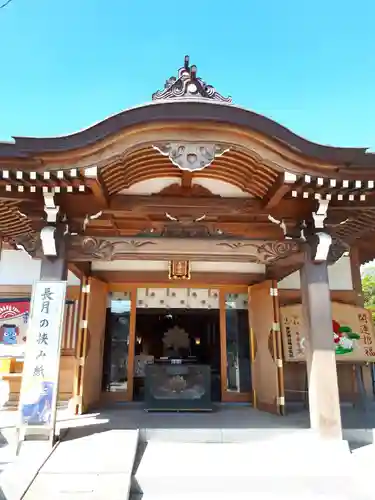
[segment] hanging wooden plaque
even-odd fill
[[[172,280],[189,280],[191,277],[190,266],[190,262],[188,261],[170,261],[169,264],[169,279]]]

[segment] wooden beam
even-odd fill
[[[262,200],[247,198],[202,197],[198,196],[190,197],[153,195],[149,196],[135,195],[118,195],[112,197],[108,211],[112,213],[135,210],[141,213],[147,211],[154,214],[161,213],[168,211],[173,215],[173,211],[184,212],[189,215],[196,214],[209,213],[217,216],[222,215],[231,216],[241,214],[251,214],[268,215],[271,211],[264,209]],[[300,200],[290,199],[288,200],[282,200],[277,207],[276,217],[297,217],[302,219],[311,214],[311,210],[317,204],[312,200]]]
[[[369,199],[365,198],[367,199],[363,201],[351,201],[345,200],[341,201],[335,200],[330,201],[329,208],[330,211],[336,211],[340,210],[345,211],[353,211],[364,210],[375,211],[375,200],[370,198]]]
[[[221,230],[223,235],[227,235],[231,237],[242,238],[251,238],[273,240],[283,238],[283,233],[279,227],[270,223],[250,223],[243,222],[239,223],[222,223],[214,224],[215,230]],[[117,231],[111,227],[102,225],[90,224],[86,227],[85,236],[97,236],[110,237],[118,235],[121,236],[134,236],[138,235],[142,232],[153,229],[153,234],[157,235],[163,228],[163,224],[159,222],[140,223],[138,220],[136,223],[129,223],[126,221],[121,221],[117,220]],[[212,234],[215,232],[211,230],[210,233]]]
[[[75,276],[81,280],[85,277],[87,277],[91,275],[91,262],[85,261],[87,262],[70,262],[68,263],[68,267],[69,271],[73,273]]]
[[[87,214],[92,215],[101,211],[105,214],[117,216],[128,215],[134,218],[144,217],[149,215],[164,217],[166,212],[172,215],[199,216],[205,215],[215,217],[235,217],[239,215],[262,215],[267,217],[269,213],[278,219],[303,219],[310,216],[312,211],[316,208],[316,201],[311,199],[282,199],[272,208],[265,208],[262,200],[247,198],[231,198],[203,196],[174,196],[152,195],[147,196],[139,195],[114,195],[109,198],[109,205],[105,207],[103,199],[92,194],[72,193],[60,193],[55,196],[56,205],[71,218],[84,218]],[[9,193],[7,200],[11,201],[12,197],[18,201],[22,202],[22,209],[26,214],[28,209],[39,215],[38,211],[43,210],[43,199],[41,195],[30,193]],[[333,210],[341,210],[345,205],[334,206]],[[371,208],[375,210],[375,203]],[[356,208],[364,208],[360,206]]]
[[[295,242],[285,241],[281,247],[278,243],[279,239],[271,240],[243,240],[231,238],[163,238],[143,237],[135,238],[97,237],[89,249],[85,243],[85,236],[78,236],[70,239],[68,257],[70,262],[80,261],[121,260],[181,260],[187,260],[196,261],[201,260],[215,262],[250,262],[268,266],[274,262],[283,260],[286,256],[298,252],[299,248]]]
[[[360,307],[364,307],[364,299],[362,287],[362,283],[360,269],[360,264],[361,266],[359,255],[359,248],[353,245],[350,249],[350,263],[352,280],[353,290],[355,293],[356,301],[356,305]]]
[[[116,195],[111,198],[109,209],[112,212],[116,211],[129,210],[143,211],[146,209],[158,210],[173,209],[179,209],[190,210],[188,209],[217,211],[221,213],[237,213],[246,209],[250,210],[254,208],[260,209],[262,204],[258,200],[239,198],[224,198],[202,197],[191,197],[187,198],[178,196],[165,196],[153,195],[149,196],[135,195]]]
[[[104,207],[108,207],[109,201],[109,195],[107,189],[100,173],[98,173],[96,179],[86,179],[85,182],[86,186],[92,191],[93,195],[97,198],[99,203]]]
[[[297,253],[292,254],[285,258],[277,260],[276,262],[272,264],[267,267],[266,276],[267,279],[277,279],[279,280],[299,270],[302,266],[304,262],[304,252],[302,251]]]
[[[264,209],[269,209],[274,207],[279,204],[286,194],[290,192],[292,188],[293,184],[287,183],[286,184],[285,179],[284,172],[278,176],[278,178],[270,188],[267,194],[263,199],[264,205],[263,204]]]
[[[150,286],[162,283],[168,286],[175,286],[177,281],[168,279],[168,271],[93,271],[92,275],[108,283],[134,284],[138,284],[142,286]],[[192,271],[192,275],[190,280],[182,280],[178,282],[183,286],[202,285],[209,283],[212,288],[218,285],[250,285],[264,280],[264,273],[230,273],[220,272],[216,273],[212,272],[196,272]]]
[[[182,172],[181,181],[181,185],[183,189],[191,189],[192,185],[193,174],[192,172],[184,171]]]
[[[278,293],[280,302],[280,306],[292,305],[301,303],[301,289],[280,289],[279,287]],[[355,305],[356,303],[355,294],[353,290],[331,290],[330,293],[331,297],[331,301],[339,302],[347,304]]]
[[[34,204],[39,202],[43,202],[42,193],[32,193],[26,190],[22,192],[19,192],[13,189],[12,191],[5,191],[5,189],[0,188],[0,202],[25,202]]]

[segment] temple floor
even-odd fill
[[[205,440],[217,442],[221,432],[223,437],[218,440],[230,441],[238,432],[240,440],[245,439],[247,435],[255,438],[261,431],[274,433],[278,431],[283,432],[310,429],[309,411],[298,404],[288,406],[287,413],[284,417],[257,410],[251,407],[240,404],[216,404],[213,412],[145,412],[141,403],[124,403],[83,415],[73,416],[63,404],[58,411],[57,424],[57,429],[65,429],[69,427],[77,427],[83,432],[91,433],[100,431],[101,427],[117,429],[138,429],[142,432],[151,433],[156,437],[157,433],[168,435],[173,441],[173,435],[178,436],[178,431],[190,431],[190,439],[194,439],[194,431],[205,431]],[[342,424],[344,431],[375,429],[375,403],[371,403],[366,413],[349,405],[341,405]],[[1,410],[0,415],[0,429],[9,429],[15,427],[17,420],[17,410]],[[226,433],[232,437],[225,438]]]

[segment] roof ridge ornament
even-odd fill
[[[190,57],[185,55],[184,66],[179,69],[177,78],[173,76],[168,79],[164,85],[164,89],[156,92],[152,95],[152,100],[160,100],[178,98],[195,98],[193,97],[208,99],[221,102],[232,103],[232,97],[225,97],[218,93],[214,87],[208,84],[203,80],[197,76],[197,68],[194,64],[190,66]]]

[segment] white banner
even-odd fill
[[[54,429],[58,388],[60,357],[66,290],[66,281],[39,281],[34,284],[33,289],[30,314],[25,351],[25,357],[19,405],[20,421],[20,427],[31,426],[44,427],[50,430]]]

